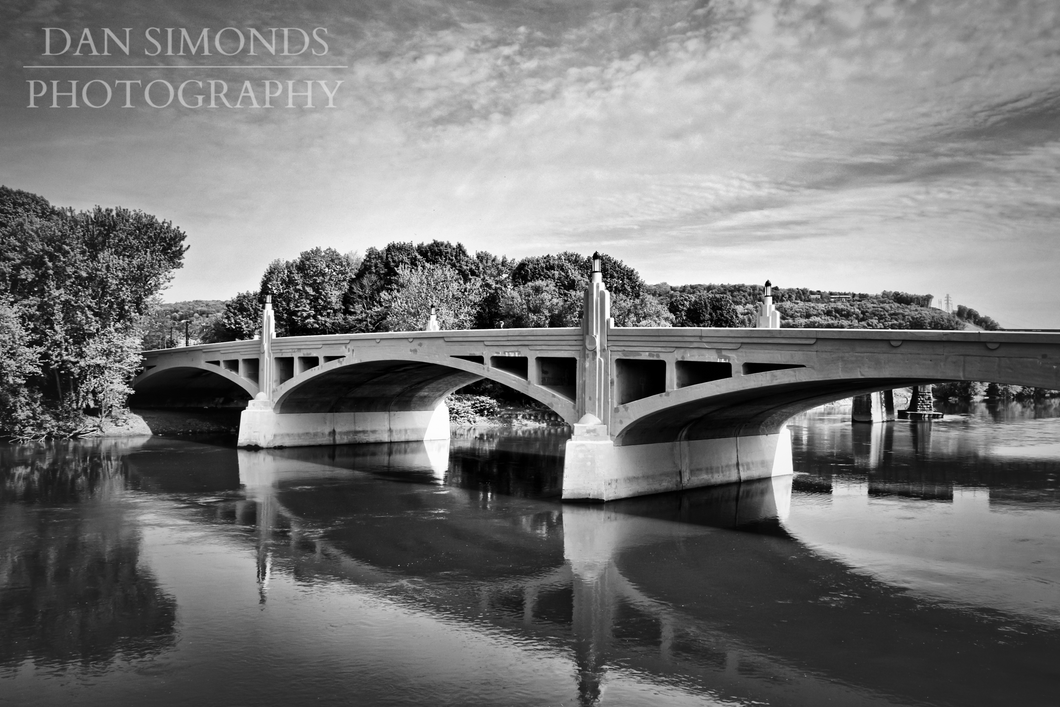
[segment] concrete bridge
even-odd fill
[[[467,384],[485,377],[542,402],[573,427],[564,462],[563,499],[607,501],[639,495],[791,474],[790,438],[784,424],[793,415],[826,402],[893,388],[943,381],[982,381],[1060,389],[1060,333],[780,329],[767,287],[757,329],[615,328],[597,259],[587,293],[581,328],[398,332],[275,338],[271,305],[266,305],[261,339],[145,352],[144,370],[133,380],[137,407],[242,407],[238,444],[242,447],[274,447],[445,439],[450,435],[444,397]]]

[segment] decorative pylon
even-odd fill
[[[609,395],[607,375],[607,365],[608,347],[607,334],[611,324],[610,295],[603,283],[602,272],[603,263],[601,255],[597,252],[592,255],[592,266],[589,286],[585,294],[582,324],[584,338],[585,356],[584,370],[579,383],[582,389],[579,398],[582,416],[589,415],[599,423],[608,424]]]
[[[264,400],[271,400],[273,390],[273,366],[272,343],[275,336],[275,322],[271,294],[267,296],[262,315],[261,346],[261,354],[259,370],[259,389],[258,398]]]
[[[772,302],[772,287],[771,283],[768,279],[765,283],[763,299],[759,309],[757,324],[757,328],[777,329],[780,328],[780,314],[775,308]]]

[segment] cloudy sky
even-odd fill
[[[636,0],[356,0],[351,2],[57,1],[8,0],[0,12],[0,182],[76,208],[119,205],[151,212],[185,229],[191,249],[166,299],[223,298],[255,287],[266,264],[317,245],[358,252],[396,240],[444,239],[514,257],[564,250],[608,252],[638,269],[648,282],[772,282],[785,286],[876,292],[891,289],[953,297],[1010,327],[1060,328],[1060,4],[1055,1],[729,0],[688,2]],[[97,110],[44,94],[29,108],[31,90],[92,81],[225,81],[237,91],[248,80],[261,100],[263,80],[341,82],[330,109],[319,92],[313,108],[259,107],[150,107],[134,88],[131,109],[122,94]],[[326,30],[327,53],[281,56],[236,52],[236,35],[282,27]],[[198,34],[230,27],[220,45],[234,55],[152,56],[144,32],[153,27]],[[103,28],[132,28],[129,56],[111,44],[111,56],[94,56],[80,38],[87,27],[102,53]],[[45,27],[65,28],[73,39],[71,50],[46,57]]]

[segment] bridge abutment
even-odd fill
[[[433,440],[448,440],[450,436],[448,407],[441,404],[433,410],[412,411],[344,412],[282,414],[275,412],[270,401],[256,400],[250,402],[241,415],[238,442],[238,446],[267,448],[389,442],[417,442]]]

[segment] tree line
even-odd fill
[[[396,241],[381,249],[369,248],[362,257],[328,248],[313,248],[288,261],[274,260],[265,270],[258,290],[240,293],[226,302],[213,334],[215,340],[252,338],[260,325],[264,298],[271,296],[278,335],[297,335],[417,330],[424,328],[432,309],[442,329],[550,327],[577,326],[580,322],[583,293],[590,279],[590,258],[576,253],[536,256],[517,261],[483,251],[471,255],[462,244],[437,241],[417,244]],[[616,319],[626,326],[671,326],[673,317],[646,289],[638,273],[620,261],[604,255],[604,279],[612,293]]]
[[[470,254],[463,245],[436,240],[429,243],[393,242],[381,249],[369,248],[363,257],[326,248],[309,249],[292,260],[274,260],[265,270],[257,290],[241,293],[226,302],[203,341],[251,339],[260,327],[264,298],[271,295],[278,336],[414,330],[424,329],[432,310],[442,329],[566,327],[580,325],[583,294],[590,280],[591,257],[569,252],[513,259],[483,251]],[[648,286],[634,268],[604,253],[602,257],[604,282],[612,296],[612,312],[617,326],[670,326],[725,327],[754,326],[764,287],[760,285],[715,284],[671,286],[665,283]],[[963,323],[952,315],[928,307],[932,296],[889,291],[877,295],[773,288],[774,299],[785,327],[907,329],[961,329]]]
[[[958,305],[955,312],[955,316],[962,321],[968,322],[985,330],[992,331],[1000,330],[1001,326],[996,321],[989,317],[981,314],[976,310],[962,305]]]

